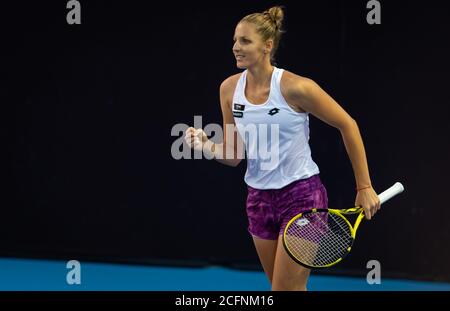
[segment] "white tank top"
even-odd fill
[[[319,168],[312,159],[309,143],[309,118],[308,113],[299,113],[292,109],[287,103],[281,93],[280,85],[283,69],[274,67],[271,80],[269,97],[265,103],[256,105],[249,102],[245,96],[245,90],[247,74],[247,69],[242,73],[240,77],[234,92],[232,108],[234,119],[239,133],[245,144],[247,163],[247,169],[244,180],[250,186],[257,189],[279,189],[297,180],[307,178],[319,173]]]

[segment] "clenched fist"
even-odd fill
[[[214,143],[210,140],[208,138],[205,132],[201,129],[196,129],[190,126],[186,131],[184,139],[189,147],[195,150],[204,152],[207,158],[214,158]]]

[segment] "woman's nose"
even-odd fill
[[[241,49],[240,48],[237,42],[235,42],[233,46],[232,51],[236,53],[237,52]]]

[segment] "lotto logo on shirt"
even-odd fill
[[[267,113],[272,116],[278,113],[280,110],[279,108],[274,108],[272,109]]]

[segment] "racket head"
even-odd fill
[[[312,209],[312,210],[299,214],[290,220],[285,229],[283,235],[283,245],[286,251],[293,260],[306,268],[313,269],[328,268],[340,262],[350,251],[355,238],[355,231],[350,223],[339,210],[329,209]]]

